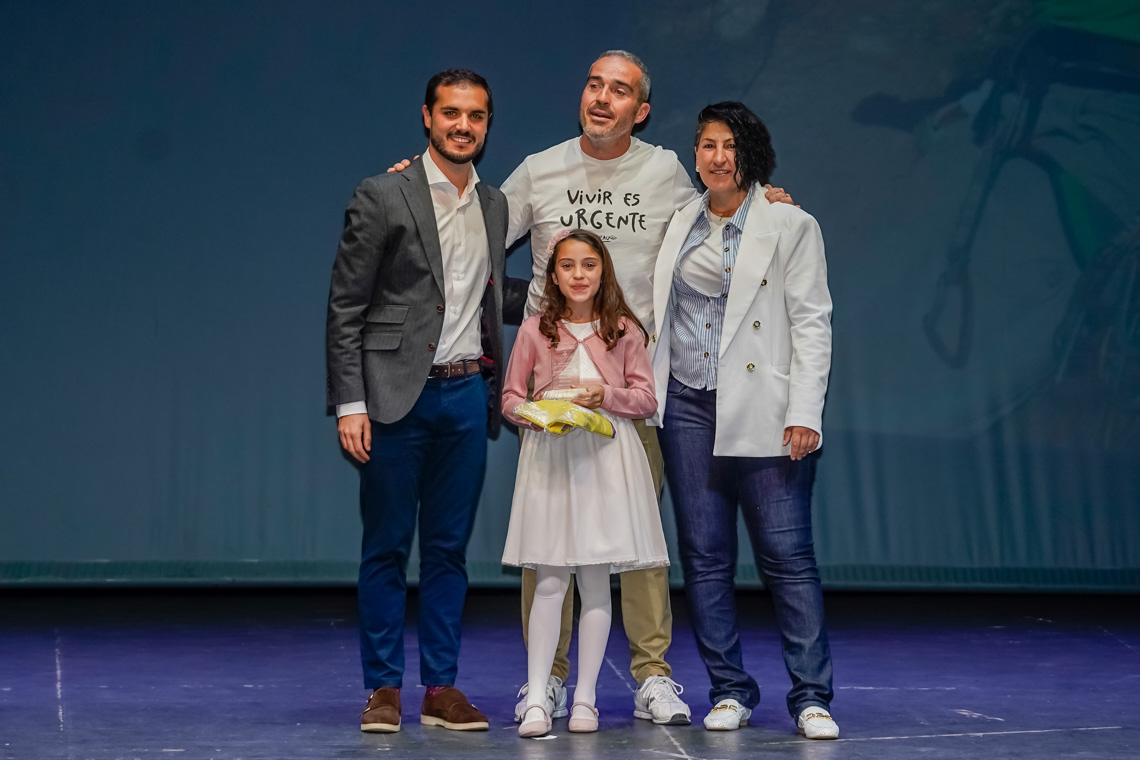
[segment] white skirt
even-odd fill
[[[656,495],[645,451],[631,421],[597,410],[611,420],[616,434],[612,439],[577,428],[562,437],[521,429],[522,442],[506,544],[502,562],[507,565],[530,567],[541,565],[569,567],[608,564],[612,573],[668,565],[669,561]]]

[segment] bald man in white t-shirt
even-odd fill
[[[524,317],[540,311],[550,239],[562,229],[590,229],[602,238],[610,252],[620,286],[631,309],[654,338],[656,330],[652,301],[652,275],[660,246],[672,214],[700,195],[674,152],[633,138],[631,131],[649,115],[650,76],[642,60],[624,50],[604,52],[591,66],[580,104],[582,135],[526,158],[501,187],[509,205],[508,247],[529,232],[533,260],[532,277]],[[631,672],[637,683],[634,716],[662,724],[689,724],[690,710],[680,697],[681,687],[671,679],[671,669],[664,658],[671,643],[672,623],[667,568],[655,568],[621,573],[623,621],[631,652]],[[572,620],[572,593],[565,595],[561,635],[547,690],[553,718],[567,714],[564,682],[569,674],[568,652]],[[635,419],[660,496],[663,479],[663,463],[655,429]],[[537,575],[533,570],[524,570],[522,588],[523,632],[526,637]],[[791,200],[780,188],[768,191],[769,201]],[[525,693],[516,707],[516,721],[527,706]]]

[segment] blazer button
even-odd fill
[[[437,305],[437,312],[442,313],[444,312],[445,308],[443,305]]]
[[[753,329],[760,329],[761,327],[761,322],[759,321],[754,321],[752,325]]]
[[[761,285],[762,287],[767,285],[767,280],[766,278],[762,280]]]
[[[755,369],[755,364],[750,362],[746,366],[747,371],[752,373]]]
[[[652,343],[657,341],[657,335],[658,334],[654,333],[651,338]]]
[[[427,347],[428,349],[429,350],[434,351],[435,349],[435,344],[433,343],[429,343]]]

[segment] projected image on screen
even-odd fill
[[[1011,0],[997,3],[855,4],[837,2],[790,8],[778,3],[720,2],[701,10],[674,8],[649,35],[660,49],[681,44],[714,52],[719,65],[715,80],[661,53],[654,58],[674,67],[659,79],[686,81],[690,93],[741,97],[771,122],[782,167],[777,179],[825,220],[833,285],[856,308],[837,308],[837,330],[850,330],[853,340],[838,342],[834,393],[852,395],[830,407],[829,423],[857,429],[971,437],[1012,415],[1026,436],[1107,448],[1136,443],[1140,428],[1140,332],[1137,257],[1140,216],[1140,97],[1140,8],[1124,0]],[[654,128],[684,124],[690,105],[668,111],[656,104]],[[846,177],[852,180],[840,193],[834,184]],[[817,182],[831,187],[822,199]]]

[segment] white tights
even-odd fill
[[[578,674],[573,701],[595,705],[597,680],[603,660],[611,624],[611,599],[609,565],[592,565],[576,568],[577,584],[582,603],[578,636]],[[528,630],[528,706],[544,705],[548,677],[552,667],[561,628],[561,610],[570,579],[570,568],[540,565],[536,567],[537,581]]]

